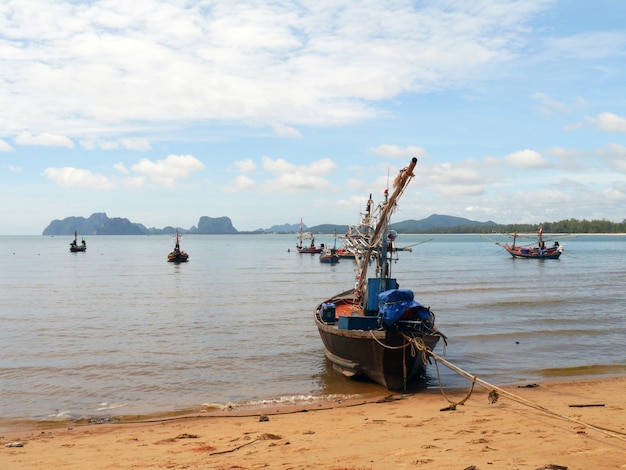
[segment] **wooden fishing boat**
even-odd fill
[[[70,249],[69,247],[70,252],[86,252],[87,248],[86,241],[85,243],[84,237],[82,240],[80,246],[77,242],[77,233],[75,230],[74,235],[74,239],[70,244]]]
[[[320,254],[319,261],[322,263],[334,264],[339,263],[340,259],[337,253],[337,250],[333,249],[328,249],[328,250]]]
[[[345,248],[339,248],[337,251],[337,256],[341,259],[353,259],[353,261],[356,257],[355,253],[352,252]]]
[[[323,243],[319,248],[315,244],[315,238],[311,232],[302,232],[303,226],[301,218],[300,225],[300,230],[298,233],[298,241],[296,245],[296,249],[298,253],[305,254],[318,254],[322,252],[324,248]],[[303,242],[305,240],[310,240],[310,245],[309,243],[307,247]]]
[[[349,226],[348,231],[345,235],[338,237],[343,246],[337,250],[337,254],[340,259],[356,259],[356,248],[354,245],[354,239],[351,238],[351,235],[355,233],[355,226]]]
[[[324,248],[323,245],[319,247],[316,247],[314,237],[313,239],[312,237],[310,246],[307,246],[297,245],[297,252],[303,254],[318,254],[322,252]]]
[[[404,249],[395,246],[396,234],[389,230],[390,219],[398,199],[412,178],[417,159],[413,158],[408,167],[401,170],[394,184],[394,191],[392,195],[386,190],[383,201],[374,210],[371,195],[357,233],[352,234],[358,272],[356,286],[326,299],[318,305],[314,312],[314,320],[325,348],[326,357],[332,362],[334,369],[349,377],[364,376],[391,390],[405,390],[408,382],[422,375],[428,363],[428,351],[432,351],[441,338],[445,341],[445,336],[435,327],[435,314],[428,308],[414,300],[413,292],[408,289],[399,289],[397,280],[391,276],[391,266],[397,259],[398,252]],[[368,268],[375,263],[374,276],[368,278]]]
[[[334,264],[339,263],[340,260],[338,255],[338,251],[336,245],[336,236],[335,241],[333,248],[327,247],[320,255],[319,260],[321,263]]]
[[[504,246],[505,250],[515,258],[525,258],[548,259],[558,259],[561,255],[563,251],[563,246],[560,245],[558,241],[554,241],[554,245],[547,247],[543,238],[543,234],[542,227],[539,227],[537,237],[538,239],[537,246],[521,245],[516,245],[516,240],[519,236],[516,232],[513,236],[513,241],[512,246],[505,242]]]
[[[183,262],[187,262],[189,257],[188,253],[180,249],[180,243],[179,245],[180,239],[178,229],[176,229],[175,242],[175,247],[173,251],[168,254],[168,262],[173,262],[178,263]]]

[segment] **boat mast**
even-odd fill
[[[417,158],[413,157],[408,167],[402,168],[394,181],[394,192],[390,197],[387,189],[385,192],[385,199],[382,205],[380,214],[378,217],[377,224],[371,237],[366,251],[361,257],[359,265],[360,267],[359,278],[355,290],[356,295],[358,300],[363,301],[365,288],[367,284],[367,272],[370,259],[375,251],[377,252],[377,258],[379,262],[381,273],[381,283],[385,281],[388,276],[388,269],[384,266],[387,261],[387,231],[391,216],[395,210],[397,201],[414,175],[413,171],[417,162]]]

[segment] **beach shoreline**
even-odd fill
[[[10,429],[0,434],[0,468],[49,468],[53,466],[78,469],[119,468],[302,468],[357,469],[412,468],[441,469],[492,468],[547,469],[626,468],[626,376],[544,381],[535,384],[497,387],[498,394],[478,385],[468,397],[469,389],[442,392],[433,389],[411,394],[389,393],[376,397],[321,402],[290,406],[267,406],[255,409],[216,410],[178,416],[153,417],[143,420],[128,419],[118,423],[86,424],[67,422],[55,427],[45,427],[42,422],[27,429]]]

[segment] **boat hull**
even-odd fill
[[[558,259],[562,253],[562,247],[552,247],[547,249],[541,250],[537,248],[524,248],[511,246],[506,243],[505,248],[508,253],[515,258],[523,258],[546,259]]]
[[[333,363],[333,368],[348,377],[355,377],[364,376],[390,390],[398,391],[405,390],[410,381],[422,376],[428,364],[428,356],[415,351],[414,347],[408,338],[412,338],[423,343],[428,350],[433,350],[441,338],[441,334],[431,334],[413,331],[389,331],[381,329],[364,330],[360,329],[340,329],[337,322],[322,320],[322,306],[328,303],[336,303],[346,302],[335,298],[327,301],[315,310],[315,322],[325,349],[325,355]]]
[[[168,262],[173,262],[178,263],[183,262],[187,262],[188,260],[189,255],[185,253],[181,253],[177,254],[170,253],[168,256]]]
[[[338,253],[338,257],[341,259],[350,259],[355,260],[356,257],[354,253],[346,252],[348,251],[342,251],[344,252],[339,251]]]
[[[318,254],[322,252],[322,248],[306,248],[296,247],[298,253],[305,254]]]
[[[70,252],[86,252],[87,249],[86,246],[75,246],[77,247],[72,246],[71,248],[70,246]]]

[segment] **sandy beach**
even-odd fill
[[[478,386],[463,405],[449,406],[466,398],[467,390],[443,395],[438,390],[405,395],[396,393],[369,400],[321,403],[299,408],[267,408],[261,410],[206,412],[190,416],[153,419],[149,421],[83,425],[69,422],[55,428],[33,427],[27,430],[4,432],[0,437],[0,469],[135,469],[139,468],[172,469],[246,469],[269,468],[300,469],[390,469],[403,468],[472,470],[495,469],[626,469],[626,377],[532,384],[503,388],[496,394]]]

